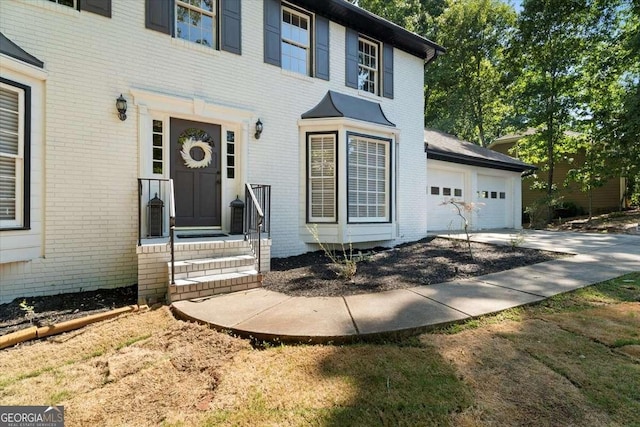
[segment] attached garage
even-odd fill
[[[428,225],[430,229],[445,230],[458,230],[464,227],[463,220],[456,214],[457,210],[449,201],[453,199],[463,199],[465,195],[465,173],[461,171],[440,166],[427,169],[427,180],[428,184],[427,193]]]
[[[517,229],[521,228],[521,176],[535,170],[534,166],[526,164],[509,156],[489,150],[441,132],[427,129],[424,134],[427,157],[427,184],[426,195],[428,203],[427,222],[428,232],[457,231],[463,229],[464,224],[451,200],[466,208],[463,212],[472,230],[510,228]]]
[[[480,229],[503,228],[509,227],[511,223],[509,216],[511,209],[512,200],[511,190],[507,188],[509,180],[502,176],[495,176],[482,174],[478,173],[478,201],[483,204],[479,207],[477,214],[477,225]]]

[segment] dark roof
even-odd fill
[[[428,159],[439,160],[456,163],[519,172],[535,170],[538,167],[527,164],[507,155],[484,148],[472,143],[461,140],[452,135],[447,134],[439,131],[429,129],[425,129],[424,133],[425,149]]]
[[[44,63],[34,56],[28,53],[16,44],[10,40],[0,32],[0,53],[10,56],[21,61],[35,66],[40,68],[44,68]]]
[[[326,17],[335,22],[386,43],[390,43],[398,48],[428,61],[432,60],[438,53],[445,53],[445,48],[419,35],[409,31],[393,23],[367,11],[344,0],[287,0],[292,3],[318,14]]]
[[[374,102],[343,94],[332,91],[328,91],[321,101],[313,108],[301,115],[301,119],[342,117],[360,120],[388,126],[395,127],[395,125],[387,119],[379,103]]]

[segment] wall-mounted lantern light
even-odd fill
[[[123,96],[122,93],[116,101],[116,107],[118,112],[118,116],[122,122],[123,121],[126,120],[127,116],[126,114],[127,108],[127,101]]]
[[[258,119],[255,125],[255,135],[254,135],[256,139],[260,139],[261,135],[263,131],[263,124],[260,119]]]

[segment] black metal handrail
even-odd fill
[[[149,223],[147,222],[146,235],[143,231],[143,211],[148,205],[151,200],[155,196],[163,200],[169,197],[169,202],[172,203],[174,198],[170,190],[165,187],[169,184],[170,179],[158,178],[138,178],[138,245],[140,246],[144,233],[146,238],[161,237],[163,236],[151,236],[149,232]],[[146,195],[146,201],[144,199]]]
[[[245,186],[245,212],[244,235],[257,259],[258,272],[261,272],[261,246],[262,232],[266,233],[270,238],[270,219],[271,197],[271,185],[247,184]]]
[[[171,252],[171,284],[175,283],[174,277],[175,251],[175,196],[173,179],[157,178],[138,178],[138,245],[142,245],[143,227],[143,212],[144,206],[148,206],[153,197],[157,197],[164,201],[168,196],[169,218],[169,241]],[[147,221],[147,229],[146,238],[158,237],[160,238],[164,236],[150,236],[150,221]],[[164,222],[164,215],[162,215],[162,222]],[[146,204],[144,198],[146,194]],[[164,188],[168,185],[168,189]]]
[[[175,219],[176,215],[175,202],[175,197],[174,184],[173,179],[169,179],[169,190],[171,196],[169,206],[170,243],[171,255],[171,284],[175,284],[175,227],[176,223]]]

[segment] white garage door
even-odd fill
[[[463,221],[457,214],[455,207],[450,204],[442,204],[452,199],[461,200],[468,196],[464,184],[464,173],[429,167],[428,170],[427,207],[428,211],[428,220],[427,224],[429,231],[459,230],[463,229]]]
[[[506,179],[502,177],[484,175],[478,174],[478,200],[479,204],[477,214],[478,221],[477,228],[483,229],[500,228],[505,228],[509,227],[508,220],[508,215],[512,202],[510,196],[507,192],[507,184]]]

